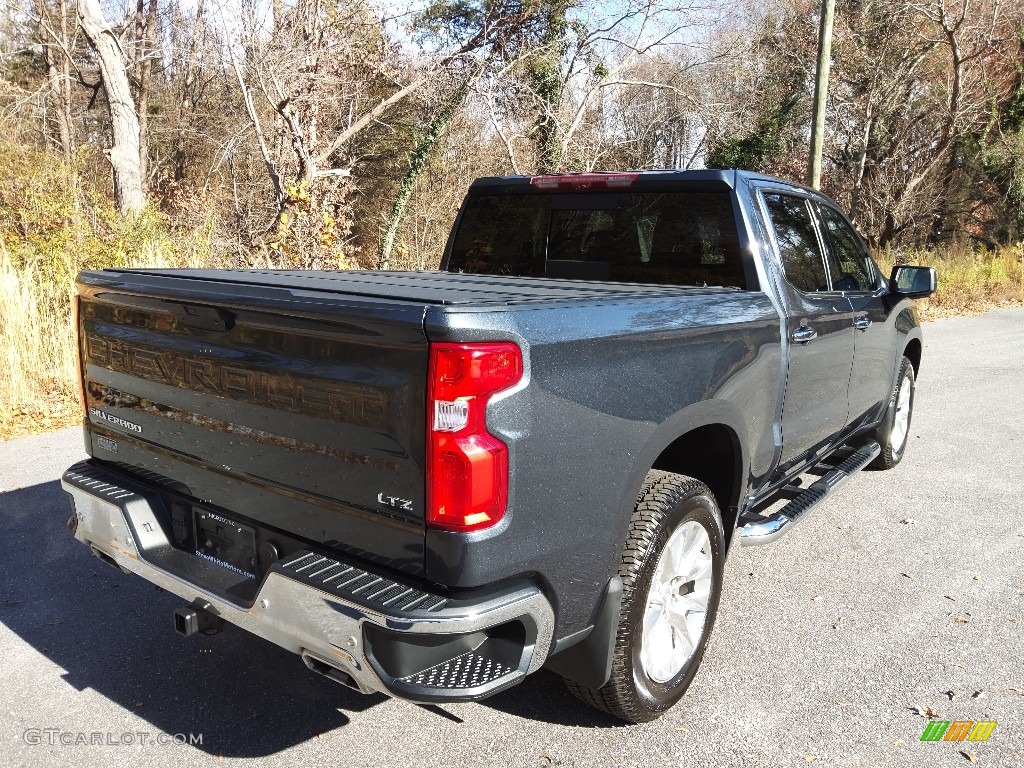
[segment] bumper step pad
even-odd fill
[[[449,660],[400,679],[404,683],[428,688],[451,689],[473,688],[484,685],[516,671],[516,670],[495,660],[482,656],[472,650]]]
[[[436,611],[444,608],[448,602],[446,598],[417,589],[321,555],[305,552],[298,554],[274,568],[309,585],[343,598],[382,611]]]

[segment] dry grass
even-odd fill
[[[7,248],[0,240],[0,374],[0,440],[24,433],[46,431],[71,423],[78,415],[77,398],[73,387],[75,367],[73,330],[70,317],[71,283],[57,284],[42,277],[32,264],[16,270]]]
[[[81,419],[77,390],[75,343],[71,312],[75,276],[82,269],[112,266],[129,267],[220,266],[209,245],[208,232],[173,232],[158,214],[148,212],[132,223],[119,218],[102,196],[81,187],[78,174],[50,157],[0,143],[0,222],[0,440],[75,424]]]
[[[0,441],[20,435],[45,432],[78,423],[81,418],[77,389],[75,338],[72,316],[72,302],[76,269],[73,264],[62,264],[56,275],[47,272],[36,261],[16,266],[4,241],[0,237]],[[142,267],[204,266],[196,260],[169,257],[163,252],[151,248],[133,258],[120,259],[119,267]]]
[[[965,247],[950,247],[939,251],[927,250],[877,254],[878,263],[886,275],[895,263],[935,266],[937,274],[937,291],[931,298],[917,302],[922,319],[927,320],[950,316],[979,314],[999,306],[1024,305],[1024,243],[992,251],[975,250]]]

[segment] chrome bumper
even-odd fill
[[[74,504],[74,517],[68,522],[76,537],[103,558],[202,609],[301,656],[308,667],[366,693],[377,691],[416,701],[478,700],[513,685],[542,666],[552,643],[553,619],[552,607],[536,585],[525,582],[461,598],[428,593],[316,553],[305,552],[281,559],[265,576],[251,605],[237,604],[176,574],[175,563],[186,563],[191,570],[223,577],[223,568],[171,546],[157,493],[101,466],[84,461],[65,472],[61,483]],[[357,573],[351,590],[329,573]],[[373,589],[358,585],[369,580]]]

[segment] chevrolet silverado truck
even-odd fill
[[[773,542],[863,467],[893,468],[905,455],[923,339],[912,300],[935,290],[933,269],[898,265],[886,279],[838,205],[817,192],[775,179],[736,171],[574,174],[480,179],[472,183],[437,271],[102,270],[78,275],[77,319],[87,460],[69,468],[61,481],[74,506],[68,527],[96,556],[181,598],[173,623],[180,634],[216,633],[227,621],[296,653],[310,669],[351,688],[423,702],[478,700],[509,688],[544,666],[557,672],[580,699],[629,722],[656,718],[679,699],[697,672],[715,622],[729,547]]]

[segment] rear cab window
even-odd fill
[[[485,191],[470,194],[462,213],[447,262],[447,271],[469,273],[690,286],[718,286],[748,289],[731,192],[724,189],[712,191],[613,192],[492,194]]]

